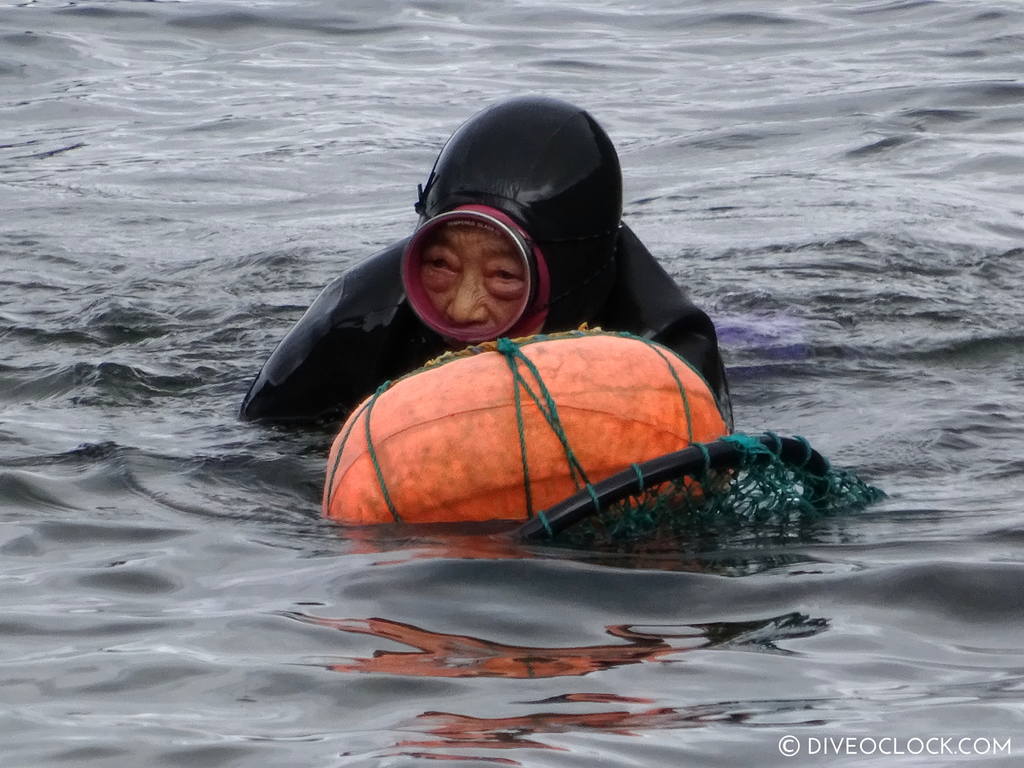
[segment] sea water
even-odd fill
[[[1024,755],[1024,290],[1024,8],[1009,0],[622,2],[315,1],[57,2],[0,2],[0,765],[7,766],[480,766],[1012,765]],[[625,219],[721,329],[739,429],[804,435],[823,453],[888,491],[888,500],[865,511],[786,530],[752,530],[631,557],[515,546],[488,534],[354,536],[318,518],[329,430],[287,429],[237,421],[237,406],[264,358],[329,279],[412,229],[414,197],[443,141],[462,120],[498,99],[527,92],[557,96],[587,107],[619,147],[625,178]]]

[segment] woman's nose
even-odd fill
[[[452,321],[461,324],[468,324],[484,322],[488,319],[486,304],[486,292],[482,279],[478,276],[470,274],[462,277],[447,309],[447,313]]]

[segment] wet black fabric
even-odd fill
[[[551,284],[547,326],[561,327],[588,319],[605,304],[615,279],[614,260],[622,211],[622,181],[619,160],[610,138],[588,112],[564,101],[543,97],[522,97],[505,100],[473,116],[457,129],[441,150],[416,205],[423,220],[465,204],[481,204],[497,208],[515,219],[540,247],[546,258]]]
[[[341,418],[383,382],[397,378],[447,350],[444,340],[421,323],[404,300],[399,272],[400,257],[407,240],[402,240],[359,264],[329,284],[273,352],[249,390],[241,409],[243,418],[309,421]],[[622,226],[618,235],[614,286],[604,306],[590,317],[564,325],[544,325],[547,332],[569,330],[585,320],[608,330],[630,331],[663,344],[678,352],[704,376],[718,399],[726,419],[731,423],[728,389],[713,324],[706,314],[693,304],[627,226]]]
[[[535,240],[544,243],[587,239],[613,233],[622,218],[621,172],[617,154],[607,134],[587,112],[567,102],[545,97],[521,97],[503,101],[476,114],[455,131],[440,152],[417,204],[417,212],[426,219],[463,204],[482,204],[501,209],[518,221]]]
[[[408,238],[358,264],[327,285],[308,310],[274,350],[250,388],[241,407],[241,416],[248,419],[295,420],[307,421],[341,417],[381,384],[413,369],[447,349],[443,340],[418,319],[404,298],[400,272],[400,259]]]
[[[628,331],[658,341],[679,352],[707,378],[729,421],[729,398],[714,328],[707,316],[692,304],[631,231],[621,224],[622,182],[618,157],[608,136],[586,111],[563,101],[541,97],[523,97],[506,100],[473,116],[452,135],[441,151],[415,205],[422,221],[464,204],[483,204],[499,209],[517,221],[542,250],[550,278],[550,295],[543,331],[554,332],[572,329],[585,322],[612,330]],[[304,420],[340,417],[385,381],[399,377],[446,350],[446,342],[417,318],[404,297],[399,263],[408,238],[357,265],[328,286],[272,354],[242,402],[242,417]]]

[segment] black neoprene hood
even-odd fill
[[[416,208],[422,221],[462,205],[479,204],[496,208],[516,220],[543,252],[550,277],[550,297],[544,329],[550,331],[565,330],[591,320],[605,304],[615,280],[615,262],[622,208],[622,179],[618,156],[607,134],[585,110],[561,100],[534,96],[509,99],[481,111],[459,127],[443,147],[421,192]]]
[[[502,210],[520,222],[532,239],[540,243],[599,237],[612,233],[619,225],[622,212],[622,180],[618,156],[607,134],[585,110],[563,101],[544,97],[522,97],[505,100],[478,113],[458,128],[441,150],[416,208],[426,219],[463,204],[485,204]]]

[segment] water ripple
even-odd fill
[[[1022,9],[1010,2],[721,3],[682,6],[665,0],[481,4],[465,0],[155,3],[34,1],[0,7],[0,345],[0,558],[4,761],[14,765],[434,765],[440,760],[549,768],[574,765],[772,764],[776,740],[797,723],[805,734],[950,732],[1017,734],[1024,683],[1020,617],[1023,359]],[[579,552],[516,545],[502,529],[351,530],[317,517],[329,428],[299,431],[236,421],[237,405],[260,363],[331,277],[413,229],[415,194],[443,141],[466,116],[497,99],[522,92],[563,96],[585,105],[608,130],[620,153],[626,186],[624,218],[721,329],[740,425],[802,434],[840,465],[853,465],[891,495],[875,509],[785,530],[738,530],[637,552]]]

